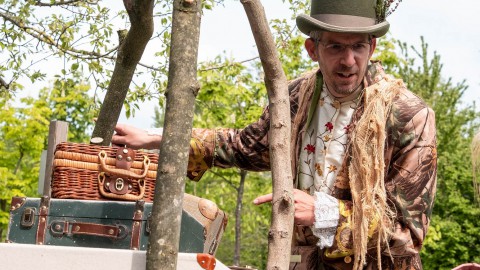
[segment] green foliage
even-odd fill
[[[103,67],[109,62],[108,57],[116,46],[112,36],[113,29],[111,9],[83,1],[79,1],[71,5],[60,5],[53,0],[50,5],[40,5],[39,1],[23,1],[7,0],[2,3],[0,15],[4,22],[1,26],[0,37],[4,48],[1,60],[3,64],[0,70],[0,77],[14,84],[24,78],[28,78],[34,83],[45,78],[49,70],[35,70],[36,64],[48,60],[49,62],[63,60],[68,63],[81,59],[81,64],[88,68],[89,72],[101,78]],[[18,86],[12,87],[6,90],[13,91],[18,90]],[[99,64],[99,59],[104,57],[103,64]],[[58,65],[56,72],[59,72],[61,65]]]
[[[0,203],[2,207],[0,210],[0,229],[1,233],[0,237],[4,238],[6,231],[6,227],[8,223],[8,212],[10,201],[13,196],[31,196],[36,195],[36,191],[39,169],[39,163],[40,155],[43,149],[45,138],[45,133],[48,133],[48,121],[46,117],[50,112],[48,108],[40,106],[34,106],[34,99],[24,99],[23,101],[29,107],[21,108],[15,108],[11,107],[8,100],[2,99],[0,103],[2,110],[0,110],[0,118],[3,122],[0,126]]]
[[[461,97],[467,88],[464,82],[454,84],[451,78],[445,79],[442,75],[442,66],[439,55],[434,52],[431,59],[428,53],[428,46],[423,40],[419,50],[397,41],[382,41],[379,46],[380,52],[378,58],[386,62],[388,72],[398,74],[405,82],[410,90],[424,99],[432,108],[435,112],[437,132],[437,153],[438,157],[437,190],[431,225],[421,253],[424,269],[450,269],[465,262],[480,261],[478,250],[480,243],[480,222],[478,218],[480,210],[474,202],[474,192],[472,182],[472,169],[470,155],[470,143],[474,132],[478,126],[477,120],[479,115],[474,104],[463,104]],[[400,48],[401,56],[395,56],[392,52],[395,43]],[[412,50],[415,57],[409,56]]]
[[[154,123],[153,122],[152,127],[156,127],[159,128],[164,126],[164,117],[165,115],[164,110],[160,109],[159,107],[155,106],[154,111],[154,115],[153,119]]]
[[[397,41],[392,38],[382,38],[377,40],[377,48],[372,58],[372,59],[381,61],[383,68],[388,71],[388,73],[398,78],[400,77],[397,70],[401,62],[404,66],[406,61],[402,58],[399,58],[395,50]]]
[[[290,4],[289,8],[292,12],[292,16],[291,17],[292,21],[295,21],[296,17],[300,14],[309,14],[310,12],[310,6],[311,6],[309,1],[297,0],[282,0],[283,2],[287,2]]]
[[[316,63],[310,60],[304,48],[304,44],[305,38],[299,35],[295,32],[293,27],[284,20],[272,20],[271,27],[275,36],[276,36],[277,48],[279,52],[279,57],[288,80],[295,79],[307,71],[311,70],[318,67]]]
[[[262,111],[263,107],[267,105],[266,91],[263,84],[254,79],[250,71],[246,67],[227,59],[217,57],[213,62],[202,64],[199,74],[202,87],[197,97],[196,112],[194,126],[201,127],[213,127],[219,125],[235,128],[241,128],[254,121],[258,118]]]
[[[82,73],[73,69],[70,77],[62,76],[64,77],[57,76],[51,89],[46,88],[40,90],[38,103],[44,101],[42,105],[52,109],[50,119],[55,120],[64,121],[69,123],[69,132],[68,141],[75,142],[88,142],[90,138],[89,132],[93,125],[93,120],[99,108],[99,104],[95,104],[89,93],[90,87],[86,82],[82,81]]]
[[[40,158],[42,151],[46,150],[50,120],[61,120],[69,122],[69,141],[76,142],[84,142],[89,138],[86,133],[92,126],[94,112],[92,108],[93,100],[88,94],[89,86],[79,80],[80,73],[73,73],[72,76],[58,78],[54,81],[51,89],[45,88],[40,91],[38,99],[30,97],[21,99],[21,104],[14,106],[12,100],[0,97],[0,118],[2,122],[0,126],[0,238],[4,239],[8,222],[8,210],[11,198],[15,196],[21,196],[38,197],[37,190],[40,166]]]
[[[0,83],[0,94],[7,95],[13,95],[24,87],[23,82],[30,80],[33,84],[55,74],[62,74],[70,66],[74,69],[82,70],[85,81],[89,81],[96,90],[104,91],[108,88],[116,59],[120,38],[128,32],[129,24],[129,18],[124,6],[118,3],[109,1],[69,1],[3,0],[1,4],[0,17],[3,22],[0,26],[0,47],[2,51],[0,55],[0,79],[6,83]],[[127,116],[133,116],[141,103],[152,98],[157,98],[165,91],[169,60],[169,49],[173,0],[164,1],[156,0],[154,14],[155,32],[148,46],[154,46],[155,50],[147,50],[137,69],[132,82],[132,86],[125,102]],[[208,0],[202,2],[202,8],[211,9],[224,0]],[[49,69],[38,70],[39,64],[45,64],[48,60]]]

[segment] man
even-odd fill
[[[369,61],[376,47],[376,39],[388,32],[389,24],[385,19],[385,8],[375,8],[384,1],[368,0],[312,0],[311,16],[303,15],[297,17],[297,27],[310,37],[304,43],[310,59],[319,63],[319,70],[292,81],[289,85],[292,122],[292,169],[295,176],[295,236],[292,253],[301,256],[293,256],[290,269],[422,269],[419,253],[429,225],[436,185],[436,146],[434,113],[422,100],[407,90],[402,82],[385,74],[379,63]],[[269,112],[267,108],[259,120],[243,129],[193,129],[189,166],[189,177],[197,181],[206,170],[214,166],[224,168],[236,166],[244,169],[257,171],[270,170],[268,133],[269,127]],[[111,142],[137,148],[158,145],[162,137],[119,124]],[[272,197],[270,193],[254,200],[255,205],[270,202]]]

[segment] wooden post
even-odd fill
[[[46,163],[43,193],[44,196],[51,196],[51,181],[53,165],[54,153],[56,147],[59,143],[67,141],[68,129],[68,123],[63,121],[50,121],[49,133],[47,151],[47,156]]]

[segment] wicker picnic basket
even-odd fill
[[[153,201],[155,188],[156,173],[158,165],[158,155],[150,152],[133,150],[128,148],[100,146],[96,145],[64,142],[57,145],[55,153],[51,186],[52,194],[52,198],[71,199],[98,200],[121,200],[134,201],[138,200]]]

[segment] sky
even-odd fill
[[[440,55],[443,66],[442,74],[445,79],[451,77],[453,82],[457,83],[465,80],[469,86],[464,95],[464,103],[469,104],[474,101],[480,104],[480,29],[480,23],[478,19],[480,8],[480,0],[403,0],[393,14],[387,18],[391,25],[389,36],[419,48],[421,43],[421,35],[429,46],[430,57],[435,52]],[[199,60],[209,60],[223,52],[239,61],[249,59],[258,54],[243,6],[239,1],[226,0],[224,6],[217,6],[211,11],[206,11],[202,17],[199,50]],[[264,0],[262,1],[268,21],[275,18],[284,18],[290,20],[290,13],[288,5],[279,0]],[[144,106],[142,111],[137,112],[134,119],[120,118],[120,122],[132,123],[140,127],[149,128],[152,122],[153,111],[152,106]]]
[[[480,1],[476,0],[458,0],[454,1],[440,0],[409,0],[401,2],[399,10],[392,14],[390,21],[391,25],[391,31],[392,36],[400,40],[419,47],[420,43],[420,36],[423,36],[431,51],[435,51],[440,55],[443,66],[443,75],[446,77],[451,77],[454,82],[459,82],[465,79],[470,87],[465,94],[465,100],[480,102],[480,23],[478,18],[480,9]]]

